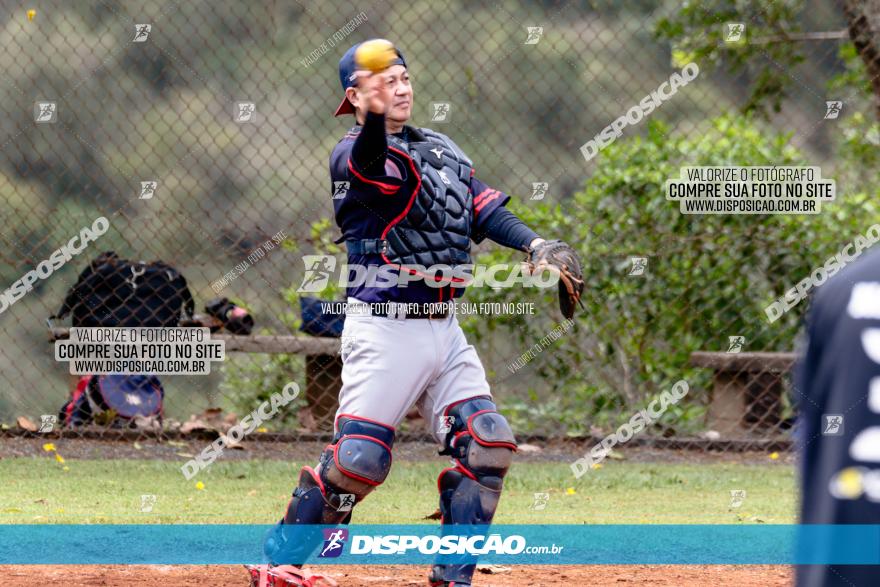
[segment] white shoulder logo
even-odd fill
[[[880,319],[880,282],[861,282],[854,285],[852,290],[847,309],[847,313],[853,318],[858,319]]]

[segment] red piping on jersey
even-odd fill
[[[474,197],[474,203],[475,205],[483,198],[488,194],[496,190],[493,189],[488,187],[481,192],[481,193]]]
[[[475,214],[479,214],[480,211],[490,202],[500,197],[502,193],[496,190],[491,194],[482,199],[479,204],[475,208]]]
[[[383,482],[368,479],[344,469],[341,465],[338,458],[338,452],[341,445],[341,441],[334,446],[333,456],[335,465],[340,472],[349,477],[375,487],[381,484]],[[389,456],[389,462],[392,458],[390,447],[382,441],[376,438],[364,435],[348,435],[343,438],[358,438],[368,440],[380,445],[388,450]]]
[[[355,169],[350,158],[348,161],[348,166],[350,171],[363,182],[377,186],[382,193],[386,195],[390,195],[394,194],[399,190],[399,186],[395,186],[367,178],[361,174]]]
[[[398,223],[408,214],[411,209],[417,194],[419,193],[422,180],[421,175],[416,168],[412,159],[408,154],[393,147],[389,146],[389,150],[397,153],[407,160],[414,176],[418,179],[415,187],[404,210],[386,226],[381,235],[381,240],[386,240],[387,235],[391,228]],[[406,268],[399,264],[392,263],[384,252],[381,256],[385,263],[399,270],[404,270],[413,275],[436,281],[443,281],[443,276],[430,276],[413,269]],[[452,277],[451,282],[462,283],[466,281],[462,278]]]

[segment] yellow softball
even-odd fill
[[[375,39],[361,44],[355,52],[355,62],[359,68],[366,69],[374,73],[382,71],[390,67],[393,61],[397,58],[397,54],[393,44],[389,41],[384,39]]]

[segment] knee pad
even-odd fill
[[[393,428],[374,422],[347,415],[341,415],[336,422],[337,431],[332,444],[327,447],[321,457],[321,477],[327,487],[332,488],[335,492],[355,495],[358,501],[367,495],[377,486],[384,482],[390,470],[392,459],[391,449],[395,434]]]
[[[493,489],[501,489],[502,481],[510,466],[513,454],[517,446],[513,433],[506,419],[497,411],[494,403],[488,398],[480,397],[469,399],[454,405],[446,410],[446,415],[453,417],[453,424],[445,439],[446,448],[440,454],[449,454],[465,473],[481,484]]]
[[[283,521],[286,524],[330,524],[347,523],[351,516],[351,509],[386,479],[391,466],[391,449],[395,434],[393,428],[351,416],[340,416],[337,421],[337,432],[332,443],[326,447],[320,458],[318,472],[308,466],[302,469],[298,486],[294,492]]]

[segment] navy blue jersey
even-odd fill
[[[807,321],[805,349],[795,371],[794,394],[799,413],[798,436],[801,452],[801,485],[802,489],[801,522],[805,524],[880,524],[880,248],[874,248],[816,290]],[[813,566],[800,566],[797,570],[797,587],[841,586],[846,587],[866,587],[880,584],[880,567],[854,566]]]
[[[383,231],[391,222],[405,211],[409,197],[418,184],[418,179],[408,167],[408,163],[392,150],[388,150],[384,168],[384,175],[366,174],[354,164],[351,153],[357,133],[348,132],[333,150],[330,159],[331,190],[337,224],[346,240],[381,238]],[[397,302],[420,303],[447,301],[464,293],[464,287],[431,287],[421,280],[409,282],[405,287],[369,287],[363,283],[348,287],[347,295],[366,302]],[[485,184],[471,174],[470,187],[474,203],[474,216],[472,220],[472,240],[477,243],[485,239],[485,228],[492,214],[510,200],[508,195]],[[380,254],[349,255],[347,264],[368,266],[385,264]],[[397,133],[396,137],[405,138],[404,133]]]

